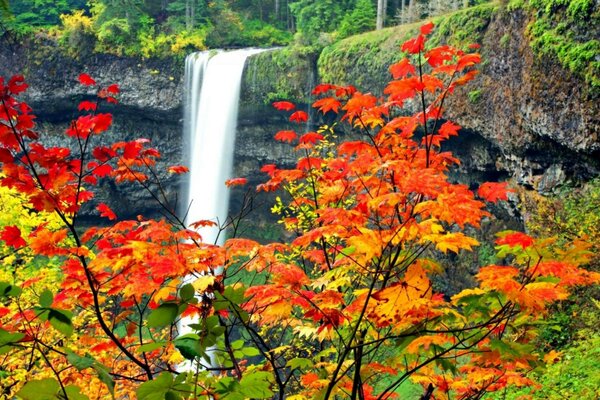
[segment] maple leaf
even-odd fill
[[[415,38],[413,38],[408,40],[402,44],[401,49],[401,50],[410,54],[417,54],[423,51],[424,48],[425,38],[423,35],[419,35]]]
[[[306,112],[302,111],[297,111],[293,113],[292,113],[289,119],[292,122],[303,123],[307,121],[308,119],[308,115]]]
[[[181,165],[172,165],[174,166],[169,166],[167,169],[168,172],[174,174],[183,174],[189,172],[189,168],[185,166]]]
[[[97,105],[96,102],[88,101],[83,101],[79,103],[78,110],[81,111],[85,110],[86,111],[94,111],[97,109]]]
[[[400,61],[390,66],[389,70],[392,75],[394,79],[399,79],[404,77],[410,74],[415,74],[415,67],[413,66],[408,58],[405,58]]]
[[[106,89],[107,92],[113,94],[118,94],[120,91],[120,89],[118,85],[116,84],[110,84]]]
[[[239,178],[232,178],[225,181],[225,185],[228,187],[237,186],[242,186],[246,184],[247,184],[247,179],[242,177],[237,177]]]
[[[500,236],[496,241],[496,245],[506,245],[510,247],[520,246],[521,248],[526,249],[534,244],[534,239],[528,235],[524,233],[520,232],[515,232],[507,231],[509,232],[500,233],[499,236]]]
[[[334,85],[328,84],[319,84],[313,89],[312,94],[315,95],[319,95],[327,92],[335,88]]]
[[[318,100],[314,102],[312,106],[315,108],[317,108],[324,114],[332,110],[334,113],[338,113],[341,106],[341,102],[335,98],[331,97],[327,97]]]
[[[274,137],[278,141],[291,143],[292,142],[297,138],[297,135],[295,131],[291,130],[283,130],[277,132]]]
[[[117,216],[116,215],[106,204],[102,203],[101,203],[96,207],[99,212],[101,217],[105,217],[112,221],[112,220],[116,220]]]
[[[13,225],[9,226],[5,226],[0,233],[0,237],[7,245],[12,247],[15,249],[21,248],[27,244],[21,236],[21,230],[16,226]]]
[[[78,78],[79,82],[83,85],[88,86],[96,85],[96,81],[89,76],[89,75],[85,73],[81,73]]]
[[[434,23],[430,21],[431,22],[429,22],[425,24],[420,27],[420,31],[422,35],[426,35],[430,34],[434,27]]]
[[[28,86],[25,82],[24,77],[21,75],[16,75],[11,77],[8,83],[8,88],[11,93],[15,95],[17,95],[25,91],[28,87]]]
[[[499,201],[508,201],[508,193],[515,191],[507,188],[509,182],[486,182],[481,184],[477,192],[480,197],[485,200],[489,202],[495,203]]]
[[[295,105],[293,103],[286,101],[276,101],[278,102],[273,102],[272,104],[275,109],[282,111],[290,111],[294,109],[295,109]]]
[[[316,132],[310,132],[303,135],[299,138],[299,143],[308,143],[315,144],[315,143],[324,139],[323,135],[320,134]]]
[[[105,131],[109,128],[112,123],[112,115],[108,113],[102,113],[95,115],[92,119],[92,131],[95,133],[100,133]]]
[[[200,221],[196,221],[188,225],[193,229],[196,229],[204,227],[213,227],[217,226],[217,223],[213,221],[209,220],[198,220]]]

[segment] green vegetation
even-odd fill
[[[593,91],[600,89],[600,61],[597,57],[600,53],[600,26],[597,21],[600,16],[600,6],[598,2],[593,0],[541,0],[517,1],[513,0],[508,4],[511,10],[522,8],[530,14],[531,21],[527,31],[531,39],[531,45],[534,51],[540,56],[551,56],[556,57],[564,68],[581,77],[591,86]]]
[[[383,89],[382,84],[389,75],[386,66],[398,61],[400,55],[397,51],[402,43],[415,33],[422,23],[416,23],[366,33],[350,37],[325,48],[322,52],[318,61],[319,76],[322,81],[344,85],[353,82],[359,89],[368,87],[377,92]],[[481,41],[483,33],[498,5],[494,3],[485,3],[433,19],[437,26],[431,38],[433,44],[447,43],[461,47],[465,47],[471,43]]]
[[[578,290],[568,299],[556,305],[548,316],[535,345],[549,353],[547,357],[552,364],[546,368],[532,371],[532,376],[540,385],[539,390],[531,394],[533,399],[558,400],[575,398],[584,399],[594,399],[600,397],[600,366],[597,361],[600,356],[600,294],[598,286]],[[588,268],[596,271],[600,269],[599,249],[600,237],[600,179],[596,178],[580,188],[564,188],[562,192],[552,197],[545,197],[532,193],[522,193],[523,213],[529,217],[526,224],[529,231],[536,235],[555,236],[564,241],[583,239],[594,245],[589,249],[596,257],[589,263]],[[512,400],[531,393],[531,388],[515,391],[511,391],[495,398],[499,400]]]
[[[378,12],[376,0],[133,0],[14,0],[9,3],[3,0],[0,6],[0,35],[4,32],[19,35],[43,32],[49,37],[56,38],[69,55],[80,55],[95,51],[115,54],[148,57],[162,57],[210,48],[286,45],[292,43],[304,53],[317,53],[326,46],[346,37],[375,29]],[[456,11],[463,6],[481,4],[483,0],[442,2],[435,0],[412,0],[410,7],[399,2],[387,1],[387,8],[381,10],[383,27],[414,22],[437,15]]]

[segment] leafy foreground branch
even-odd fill
[[[277,132],[275,139],[293,144],[299,156],[295,169],[280,169],[271,164],[261,168],[270,178],[258,190],[284,192],[274,207],[286,229],[296,237],[288,243],[262,244],[234,236],[221,246],[204,242],[194,229],[215,223],[200,220],[186,227],[162,193],[154,168],[159,153],[143,140],[102,145],[98,137],[111,127],[112,115],[98,112],[104,102],[117,103],[118,86],[99,87],[92,78],[82,73],[79,82],[97,90],[97,101],[79,103],[81,114],[66,131],[72,147],[44,147],[29,107],[15,98],[27,88],[21,76],[0,82],[0,151],[2,196],[12,199],[12,210],[23,210],[22,216],[2,228],[0,235],[4,265],[0,285],[0,388],[4,396],[37,399],[137,398],[142,399],[395,399],[400,386],[408,380],[423,385],[423,399],[475,399],[508,386],[535,385],[524,375],[544,357],[530,345],[550,303],[566,298],[570,287],[597,283],[600,277],[579,267],[591,256],[584,241],[566,243],[551,239],[535,239],[521,232],[504,232],[496,242],[499,257],[507,264],[484,266],[477,275],[479,286],[448,298],[433,291],[430,277],[444,269],[432,256],[435,251],[459,253],[479,244],[463,230],[488,217],[484,202],[507,200],[506,183],[484,183],[478,190],[479,199],[466,186],[448,182],[447,171],[459,161],[440,149],[442,142],[459,133],[459,126],[443,118],[444,99],[475,76],[480,55],[448,47],[424,48],[433,24],[426,24],[419,35],[401,46],[409,57],[389,67],[393,77],[382,98],[347,87],[324,84],[315,87],[316,107],[330,123],[300,136],[293,129]],[[137,182],[151,192],[167,216],[164,220],[119,220],[106,204],[99,204],[96,211],[111,224],[82,231],[79,221],[80,207],[91,200],[101,181]],[[273,105],[290,114],[290,122],[305,123],[309,115],[284,100]],[[191,333],[180,334],[177,322],[183,317],[192,317]],[[226,224],[234,232],[250,210],[246,208]],[[351,130],[358,141],[338,141],[341,130]],[[190,371],[181,373],[176,367],[189,359]],[[172,166],[171,173],[184,173],[186,167]],[[418,112],[410,116],[403,108],[405,103]],[[227,181],[228,185],[244,184],[244,178]],[[183,284],[184,276],[194,276],[191,283]]]

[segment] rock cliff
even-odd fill
[[[543,192],[549,192],[569,179],[587,179],[600,171],[600,104],[598,93],[590,90],[585,80],[565,68],[555,57],[536,54],[532,48],[528,28],[532,15],[523,10],[507,11],[505,6],[493,3],[462,11],[440,21],[433,40],[439,43],[466,40],[480,42],[484,61],[478,79],[452,99],[447,108],[449,115],[465,128],[462,137],[449,145],[464,161],[456,176],[469,183],[481,180],[512,177]],[[4,39],[0,44],[0,77],[23,72],[31,87],[26,97],[37,114],[41,129],[49,131],[55,140],[73,115],[78,101],[91,95],[75,81],[79,73],[86,72],[102,83],[119,83],[122,89],[119,107],[113,109],[116,124],[110,133],[112,138],[149,137],[162,152],[165,160],[158,167],[171,201],[175,201],[179,182],[163,172],[166,164],[180,164],[183,152],[181,135],[183,60],[143,60],[94,54],[80,60],[64,55],[51,40],[38,36],[24,44]],[[353,83],[362,90],[380,93],[389,76],[386,66],[400,58],[399,45],[418,29],[417,24],[386,29],[349,38],[324,49],[320,55],[299,53],[286,48],[261,53],[250,58],[244,74],[235,155],[237,176],[249,176],[252,185],[265,178],[257,171],[266,163],[289,164],[295,159],[290,147],[275,143],[272,138],[274,133],[289,126],[285,118],[270,107],[272,100],[291,99],[308,111],[312,99],[306,95],[317,80],[341,84]],[[125,217],[139,213],[156,214],[155,202],[136,187],[107,187],[116,209]],[[237,192],[233,204],[238,208],[242,194]]]
[[[8,77],[15,74],[23,74],[29,86],[24,98],[34,110],[39,131],[45,133],[45,142],[50,145],[68,145],[64,138],[64,131],[71,120],[77,116],[77,105],[81,100],[93,97],[95,93],[79,84],[77,80],[79,74],[85,72],[103,86],[117,82],[121,89],[119,106],[102,109],[114,114],[114,124],[110,131],[103,135],[107,143],[144,137],[152,140],[152,145],[160,149],[162,157],[156,168],[159,178],[164,181],[168,199],[174,205],[179,184],[177,179],[166,173],[166,165],[182,163],[182,98],[183,62],[179,60],[142,60],[95,53],[83,59],[75,59],[63,53],[52,40],[39,36],[22,43],[16,42],[5,36],[0,39],[0,76]],[[139,185],[116,185],[105,183],[98,200],[108,202],[120,217],[134,217],[138,214],[159,216],[156,203]]]

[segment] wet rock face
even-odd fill
[[[527,17],[521,12],[494,13],[483,38],[482,51],[485,62],[481,68],[480,76],[457,96],[450,97],[447,110],[450,116],[463,126],[476,131],[499,148],[504,156],[497,167],[508,171],[519,181],[533,186],[545,175],[554,173],[550,169],[560,169],[563,173],[553,185],[563,183],[567,178],[586,179],[597,174],[600,169],[600,101],[589,93],[584,82],[560,66],[557,61],[549,58],[541,58],[533,53],[526,35]],[[481,89],[476,96],[469,96],[466,92],[475,88]],[[539,189],[547,192],[549,181],[544,179],[544,188]]]
[[[166,171],[167,165],[182,164],[182,97],[183,63],[177,60],[153,61],[94,54],[84,59],[76,60],[63,54],[52,42],[38,38],[31,42],[20,44],[0,40],[0,76],[8,77],[14,74],[23,74],[30,88],[22,98],[32,107],[36,116],[37,129],[43,136],[45,144],[51,146],[69,146],[76,152],[76,145],[63,135],[69,122],[78,115],[77,106],[81,100],[93,98],[95,94],[94,90],[80,85],[77,80],[79,74],[85,72],[91,76],[101,85],[118,84],[121,90],[118,106],[101,105],[100,112],[111,112],[113,116],[113,125],[109,131],[96,138],[92,146],[142,138],[151,139],[151,145],[158,148],[162,156],[155,168],[158,178],[162,181],[164,195],[174,208],[180,186],[179,177],[170,176]],[[158,204],[139,184],[115,184],[104,181],[95,201],[107,202],[121,218],[136,217],[139,213],[149,217],[161,216]],[[92,217],[95,213],[90,205],[83,209],[83,215]]]

